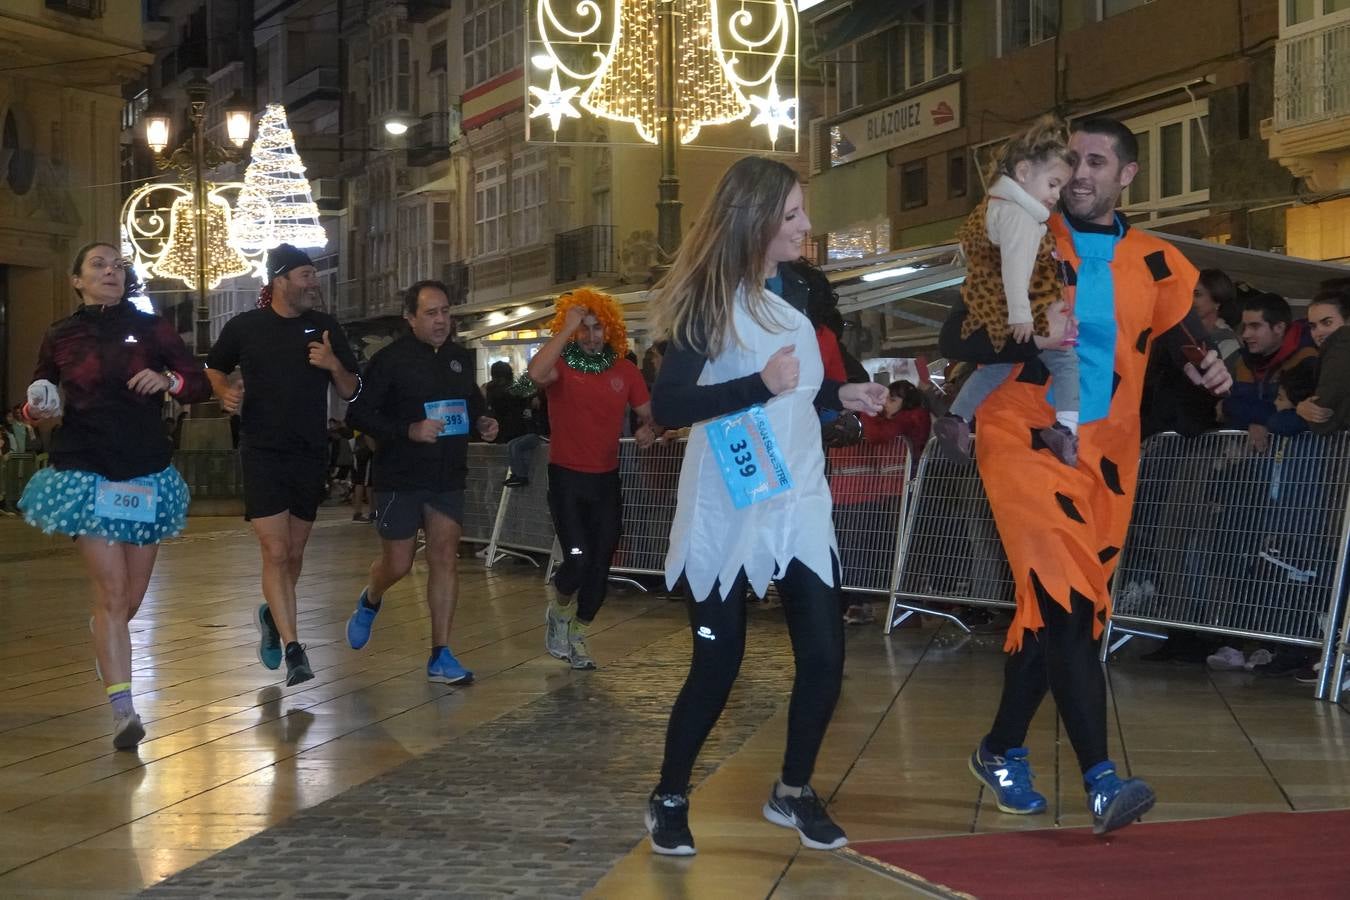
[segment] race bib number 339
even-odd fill
[[[95,494],[95,515],[109,519],[151,523],[156,520],[157,504],[157,494],[154,482],[148,479],[135,479],[124,482],[111,482],[101,478],[97,484]]]
[[[762,408],[757,406],[707,424],[707,432],[712,450],[734,505],[739,510],[792,489],[792,480],[767,416]]]

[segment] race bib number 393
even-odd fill
[[[761,407],[757,406],[709,423],[706,428],[712,450],[734,505],[739,510],[792,489],[791,477],[766,414]]]
[[[429,401],[424,404],[426,418],[442,421],[442,428],[437,436],[446,436],[465,435],[469,433],[469,424],[466,400],[441,400],[439,401]]]
[[[149,479],[135,479],[124,482],[111,482],[101,478],[97,483],[95,497],[95,515],[109,519],[151,523],[155,521],[157,509],[157,492],[153,481]]]

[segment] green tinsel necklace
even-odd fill
[[[567,344],[563,352],[563,358],[567,365],[577,371],[590,374],[596,374],[607,370],[615,363],[616,353],[607,343],[600,352],[595,354],[586,353],[575,341]]]

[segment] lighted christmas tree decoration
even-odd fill
[[[229,223],[231,211],[225,200],[217,196],[209,196],[206,211],[206,237],[205,270],[208,288],[215,288],[223,279],[252,272],[253,265],[229,242]],[[159,277],[180,279],[189,284],[196,283],[196,230],[193,220],[193,200],[189,197],[179,197],[171,208],[168,242],[151,270]]]
[[[258,122],[250,163],[246,170],[233,237],[235,245],[247,252],[264,250],[282,243],[289,243],[300,248],[323,249],[328,239],[319,221],[319,212],[288,124],[284,107],[280,104],[270,104]],[[270,205],[270,222],[265,210]]]

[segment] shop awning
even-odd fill
[[[813,60],[882,31],[900,21],[911,4],[900,0],[855,0],[850,10],[832,27],[816,49]]]

